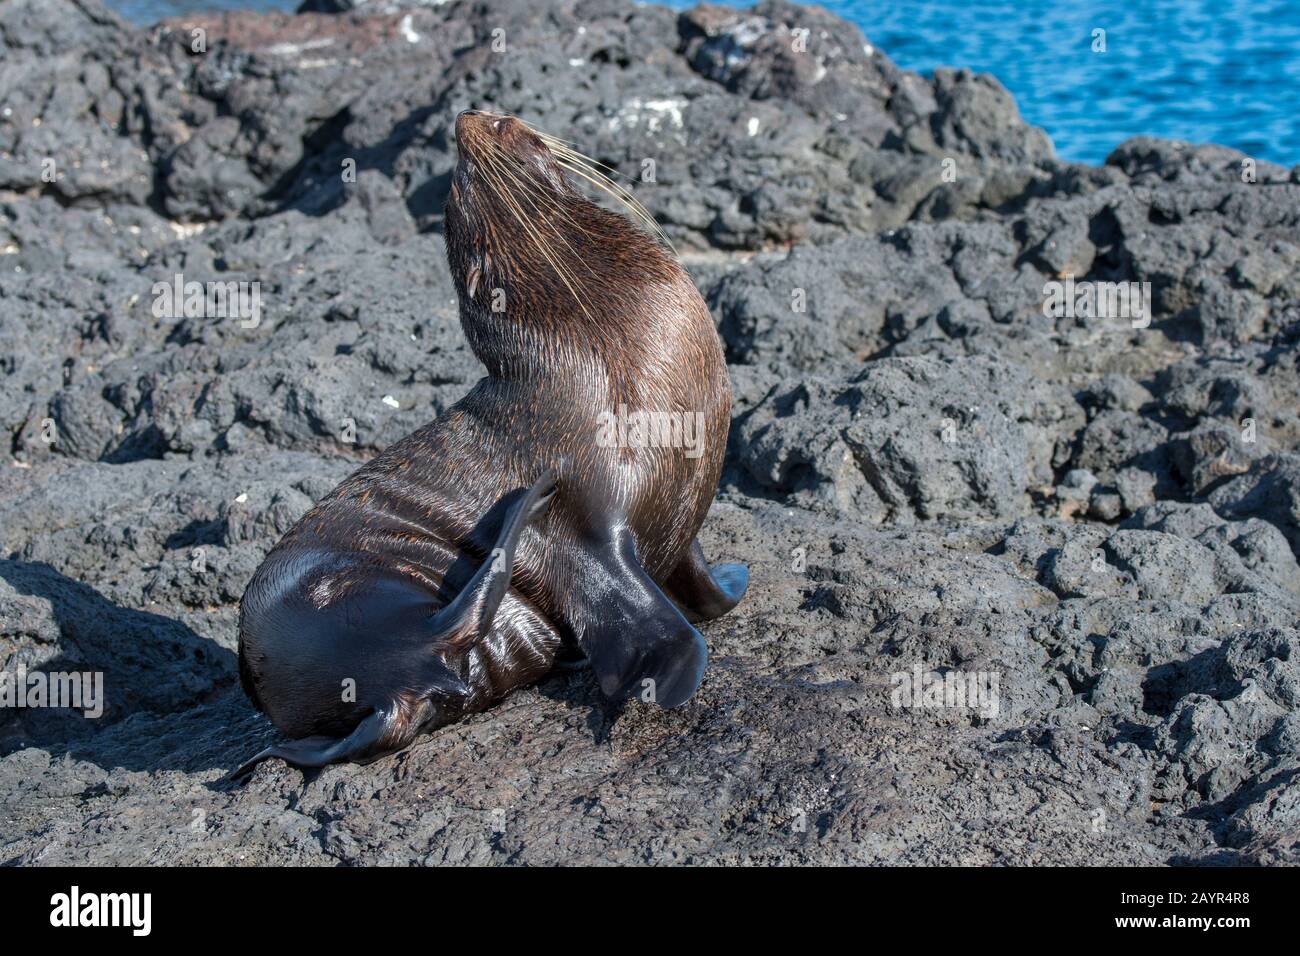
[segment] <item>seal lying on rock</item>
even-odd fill
[[[465,335],[489,374],[446,414],[386,449],[318,503],[279,542],[253,576],[240,604],[240,679],[249,697],[291,741],[260,752],[235,775],[272,756],[303,766],[369,759],[403,748],[419,734],[479,710],[546,674],[566,645],[585,653],[605,694],[616,700],[635,693],[669,708],[687,701],[701,682],[708,650],[691,621],[711,620],[734,607],[745,590],[748,572],[740,565],[709,566],[695,537],[717,488],[729,426],[730,388],[720,342],[708,311],[690,278],[660,244],[624,217],[592,203],[571,186],[566,171],[599,182],[639,213],[642,209],[567,146],[508,116],[466,110],[455,122],[459,156],[445,213],[446,246]]]

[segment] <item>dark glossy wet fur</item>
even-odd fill
[[[658,243],[622,216],[601,208],[575,191],[543,141],[518,119],[467,111],[456,122],[460,157],[446,210],[446,243],[465,335],[489,374],[446,414],[388,448],[319,502],[274,548],[252,579],[241,603],[240,670],[247,694],[292,741],[263,753],[304,765],[367,759],[403,747],[417,734],[483,708],[547,673],[563,646],[581,648],[611,698],[636,694],[670,707],[689,699],[701,680],[708,652],[690,622],[713,618],[735,606],[747,583],[741,566],[710,569],[694,539],[716,491],[729,425],[730,385],[712,318],[690,279]],[[600,414],[619,410],[699,414],[704,429],[698,458],[679,447],[603,447]]]

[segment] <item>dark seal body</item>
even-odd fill
[[[697,689],[708,653],[691,622],[715,617],[734,606],[746,586],[743,567],[709,568],[695,539],[718,485],[730,415],[730,384],[713,320],[689,277],[659,244],[627,219],[593,204],[571,187],[548,143],[517,119],[467,111],[456,122],[460,154],[444,219],[448,259],[459,297],[462,327],[488,374],[447,413],[386,449],[324,498],[283,537],[254,575],[240,605],[240,671],[245,690],[293,742],[264,752],[306,765],[372,757],[405,746],[418,733],[483,708],[547,673],[565,645],[585,654],[611,698],[634,693],[676,707]],[[636,416],[664,427],[619,429]]]

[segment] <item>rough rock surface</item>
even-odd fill
[[[1059,162],[994,78],[941,69],[930,79],[898,69],[854,27],[820,10],[768,0],[750,12],[704,6],[682,13],[615,0],[418,3],[311,0],[300,15],[198,15],[133,32],[94,0],[8,0],[0,9],[0,415],[9,446],[0,481],[0,668],[105,673],[107,704],[97,720],[53,708],[0,710],[0,863],[529,863],[578,862],[1229,863],[1300,862],[1300,174],[1219,148],[1136,138],[1097,168]],[[245,582],[280,533],[359,462],[454,402],[481,373],[459,330],[440,234],[456,111],[474,104],[519,113],[620,172],[673,239],[717,315],[737,393],[727,473],[702,537],[711,557],[749,563],[753,582],[740,609],[704,629],[714,661],[698,697],[678,711],[604,704],[586,672],[561,673],[391,759],[308,774],[269,761],[242,787],[220,778],[275,735],[235,682],[235,610]],[[184,280],[261,283],[259,320],[158,314],[155,283]],[[1128,322],[1044,309],[1049,283],[1150,282],[1150,311]]]

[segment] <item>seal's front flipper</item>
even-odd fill
[[[697,622],[713,620],[725,614],[737,605],[745,592],[748,582],[748,570],[743,564],[724,564],[710,568],[697,538],[678,565],[670,574],[665,584],[665,589],[684,611],[689,620]]]
[[[265,749],[228,775],[228,780],[235,780],[250,772],[264,760],[276,757],[298,767],[320,768],[333,763],[346,761],[363,762],[404,746],[408,741],[384,741],[385,736],[394,717],[393,709],[380,709],[365,717],[352,733],[342,738],[314,736],[286,742]]]
[[[488,632],[493,618],[510,584],[517,545],[524,529],[532,522],[541,518],[548,509],[555,490],[555,476],[547,470],[508,510],[493,549],[468,583],[451,602],[435,614],[430,624],[434,641],[448,648],[464,649],[472,646]]]
[[[635,695],[672,709],[690,698],[701,683],[707,659],[707,648],[701,635],[640,566],[630,532],[622,528],[609,546],[592,555],[590,617],[579,639],[605,695],[616,700]]]

